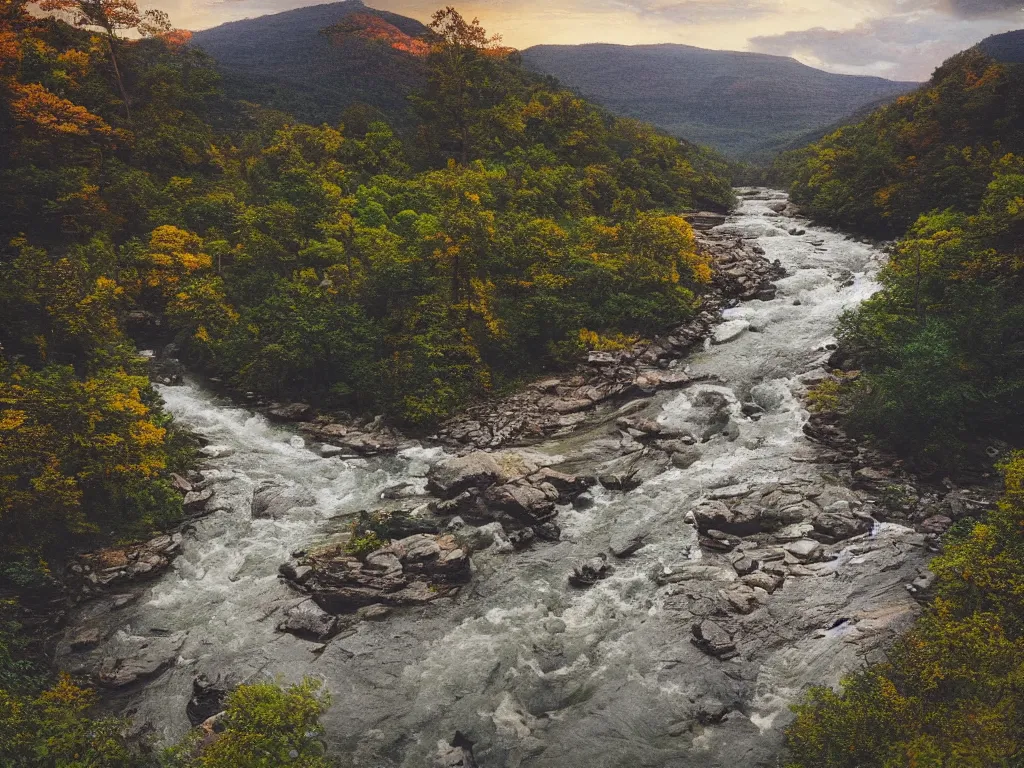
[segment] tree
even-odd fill
[[[484,73],[487,53],[495,51],[501,38],[497,35],[489,37],[477,19],[467,22],[455,8],[449,6],[435,13],[429,26],[438,37],[428,56],[429,76],[429,88],[427,96],[433,117],[446,124],[457,140],[459,161],[465,166],[471,158],[471,132],[474,122],[486,105]]]
[[[130,99],[125,87],[118,59],[117,48],[120,43],[118,32],[125,30],[135,30],[145,37],[170,34],[173,29],[167,14],[159,10],[140,11],[135,0],[40,0],[39,6],[44,12],[70,15],[74,24],[79,27],[99,29],[104,33],[118,88],[122,98],[127,118],[131,121]]]

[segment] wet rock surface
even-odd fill
[[[303,601],[286,612],[287,619],[278,627],[282,630],[319,640],[327,639],[338,629],[332,615],[353,613],[370,605],[402,606],[422,604],[451,594],[470,578],[469,553],[450,535],[415,534],[375,550],[361,558],[348,553],[343,545],[314,551],[280,568],[281,575],[295,590],[309,594],[312,601]]]
[[[398,450],[401,440],[399,434],[379,421],[374,424],[361,427],[335,420],[329,416],[324,416],[313,422],[302,422],[297,425],[300,431],[323,444],[341,449],[341,453],[334,455],[363,456],[374,456],[393,453]]]
[[[116,608],[114,594],[82,604],[57,654],[65,668],[120,681],[123,701],[168,741],[181,733],[196,674],[246,679],[322,677],[336,697],[323,721],[341,765],[378,767],[643,765],[655,768],[775,768],[792,703],[809,684],[832,684],[867,661],[877,660],[919,611],[938,528],[984,509],[975,491],[920,483],[901,467],[881,460],[805,410],[806,388],[828,375],[832,327],[841,311],[871,294],[880,252],[794,219],[784,195],[751,189],[739,214],[706,233],[739,258],[755,253],[766,270],[779,258],[786,272],[760,301],[755,276],[721,304],[721,320],[746,329],[723,344],[702,343],[719,317],[709,317],[683,363],[660,342],[627,362],[607,353],[595,354],[579,373],[535,384],[529,391],[449,426],[445,440],[456,452],[401,444],[395,453],[323,455],[321,425],[295,435],[187,385],[162,392],[175,416],[225,450],[208,461],[201,485],[225,511],[199,518],[172,570],[145,585],[143,596]],[[275,515],[252,514],[261,487],[309,492],[313,506],[292,505]],[[345,545],[372,532],[383,544],[357,557]],[[511,448],[508,443],[540,438],[533,448]]]
[[[137,583],[155,579],[168,568],[175,557],[180,553],[183,537],[180,532],[156,537],[146,542],[124,548],[112,548],[80,555],[67,564],[65,575],[65,588],[70,598],[75,601],[95,597],[102,594],[126,588]]]

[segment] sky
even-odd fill
[[[438,6],[453,3],[465,16],[477,16],[489,32],[500,32],[506,44],[518,48],[544,43],[559,44],[602,42],[625,44],[654,43],[681,43],[709,48],[760,52],[794,57],[812,66],[840,73],[875,75],[900,80],[924,81],[944,59],[991,34],[1024,27],[1024,0],[442,0],[366,0],[368,5],[426,21]],[[169,12],[176,26],[200,30],[227,21],[314,4],[315,0],[157,0],[156,5]]]

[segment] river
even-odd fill
[[[595,768],[605,767],[775,766],[790,703],[808,683],[830,683],[875,654],[915,612],[904,586],[924,559],[918,536],[907,530],[884,524],[812,568],[793,568],[784,585],[753,613],[725,616],[740,653],[728,662],[710,657],[690,643],[692,622],[721,610],[719,597],[736,579],[726,558],[701,551],[688,512],[701,500],[754,493],[816,508],[861,503],[834,466],[816,462],[819,449],[803,436],[805,384],[820,376],[839,314],[872,294],[883,252],[835,232],[771,214],[770,203],[786,200],[781,192],[749,191],[721,231],[753,240],[787,269],[774,301],[752,301],[726,311],[725,320],[742,333],[726,343],[709,346],[684,362],[700,383],[632,405],[668,427],[699,427],[708,398],[723,398],[740,435],[703,442],[699,461],[687,469],[666,468],[627,494],[597,489],[592,508],[560,510],[561,541],[509,554],[486,551],[473,554],[474,580],[457,596],[359,625],[323,648],[275,630],[281,611],[297,597],[277,579],[277,567],[295,551],[341,529],[356,511],[375,507],[384,489],[405,481],[422,490],[428,467],[445,456],[441,449],[409,446],[393,457],[374,459],[323,458],[304,438],[213,395],[195,383],[160,389],[168,409],[180,423],[220,447],[204,471],[219,510],[199,522],[170,571],[149,585],[136,601],[114,612],[98,601],[81,610],[76,621],[104,626],[107,638],[89,659],[97,660],[172,640],[173,664],[147,684],[121,694],[123,705],[166,741],[180,736],[188,727],[185,711],[194,674],[230,680],[321,678],[334,700],[323,722],[344,766],[386,768],[431,766],[439,743],[460,731],[472,740],[480,767]],[[641,530],[649,543],[590,590],[572,589],[565,579],[573,563],[607,550],[610,539]],[[607,459],[620,439],[607,420],[535,449],[578,465]],[[254,487],[267,480],[300,486],[315,494],[316,504],[275,520],[253,520],[249,509]],[[658,576],[704,564],[701,577],[678,581]],[[757,421],[744,415],[741,405],[752,401],[765,410]],[[788,234],[797,224],[806,234]]]

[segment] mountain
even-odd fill
[[[350,0],[301,8],[271,15],[231,22],[193,33],[192,43],[214,57],[224,78],[225,91],[233,98],[248,100],[283,110],[311,123],[337,123],[345,109],[355,103],[367,104],[386,114],[391,122],[400,126],[409,121],[407,96],[423,84],[425,76],[422,55],[426,50],[422,39],[430,31],[416,20],[368,7],[358,0]]]
[[[1024,63],[1024,29],[989,36],[979,44],[979,48],[985,53],[998,61],[1006,63]]]
[[[613,111],[648,121],[675,135],[707,144],[740,159],[760,159],[816,130],[837,123],[866,105],[887,101],[918,86],[914,83],[896,82],[880,78],[833,74],[809,67],[791,58],[751,53],[710,50],[675,44],[629,46],[606,44],[540,45],[523,51],[524,64],[536,71],[551,75]]]

